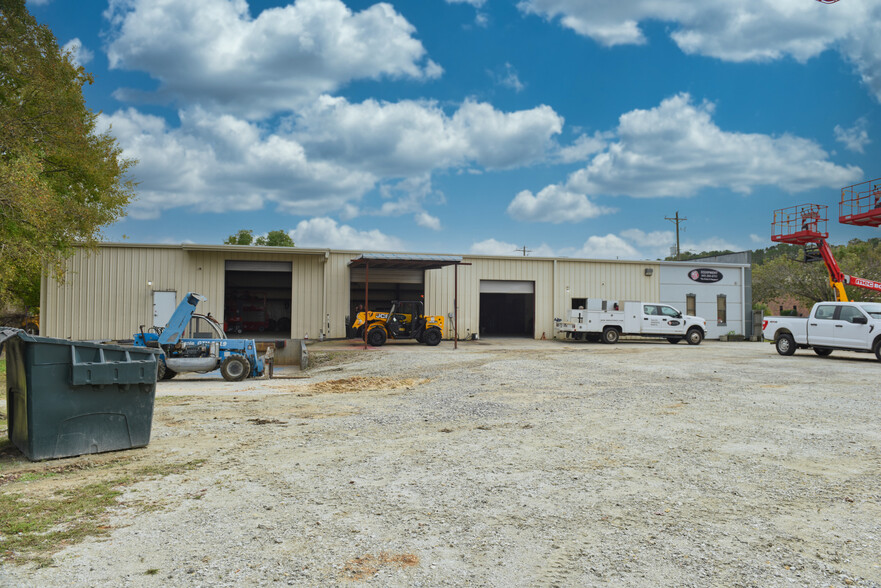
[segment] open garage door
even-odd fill
[[[535,285],[532,281],[490,280],[480,280],[480,336],[517,336],[534,338],[535,320]]]
[[[256,339],[286,339],[291,337],[292,267],[292,262],[266,261],[227,260],[225,270],[225,292],[224,329],[231,338],[240,336]]]
[[[369,268],[369,310],[378,311],[388,311],[393,300],[422,300],[424,295],[424,269],[403,269]],[[350,316],[355,316],[356,312],[363,308],[365,300],[365,269],[361,267],[351,267],[350,272]]]

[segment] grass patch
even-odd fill
[[[146,477],[164,477],[169,475],[178,474],[194,470],[201,466],[207,460],[203,459],[199,459],[184,463],[178,463],[158,464],[141,467],[135,471],[135,475]]]
[[[4,359],[0,359],[0,377],[1,375],[3,377],[5,382],[6,368],[6,360]]]
[[[120,487],[131,482],[130,478],[120,478],[104,482],[89,484],[78,488],[59,491],[48,498],[36,499],[17,493],[0,495],[0,535],[2,539],[2,561],[33,561],[44,566],[48,562],[48,554],[68,545],[78,542],[89,536],[98,536],[108,532],[109,527],[100,524],[108,508],[116,504],[116,499],[122,492]]]
[[[48,469],[7,474],[4,483],[31,482],[53,478],[64,479],[66,475],[84,470],[117,470],[108,475],[108,480],[53,491],[44,489],[40,492],[10,492],[0,495],[0,562],[24,563],[31,562],[41,566],[50,565],[52,554],[65,547],[79,542],[88,537],[101,536],[113,529],[106,522],[108,509],[118,505],[117,499],[127,486],[148,478],[162,477],[194,470],[204,463],[204,458],[187,462],[125,467],[130,464],[130,459],[120,459],[101,464],[72,464]],[[145,504],[128,503],[127,506],[143,511],[156,510]]]

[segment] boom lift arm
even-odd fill
[[[804,204],[775,211],[772,232],[772,241],[799,245],[816,244],[820,255],[826,267],[836,300],[844,302],[849,301],[844,286],[849,285],[881,293],[881,283],[871,280],[845,274],[838,264],[826,239],[829,235],[826,231],[826,205]]]

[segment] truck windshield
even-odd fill
[[[874,319],[881,319],[881,303],[861,303],[859,306]]]

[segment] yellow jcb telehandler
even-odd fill
[[[351,333],[357,338],[363,339],[366,327],[368,345],[381,346],[389,339],[413,339],[430,346],[437,346],[442,339],[442,332],[444,325],[444,316],[425,316],[423,310],[423,303],[419,301],[392,301],[391,309],[387,312],[359,312],[355,317],[350,329]]]

